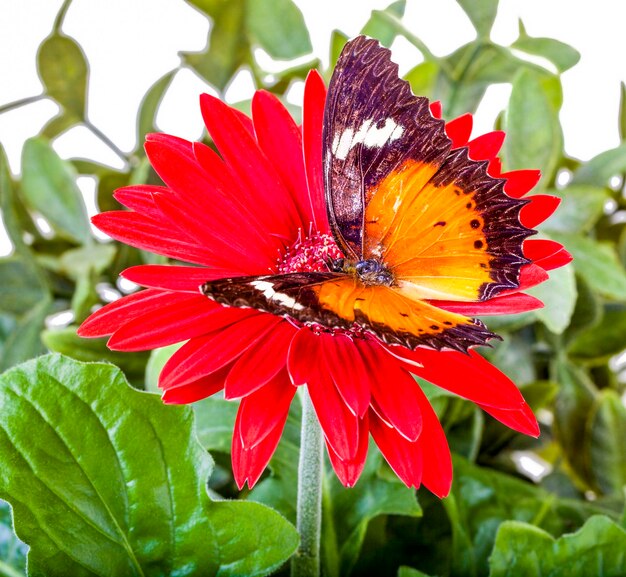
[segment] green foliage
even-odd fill
[[[192,436],[193,412],[188,408],[164,406],[156,396],[130,389],[119,369],[102,363],[82,364],[56,354],[31,361],[7,372],[0,378],[0,427],[4,432],[0,445],[4,461],[0,479],[0,495],[12,504],[17,533],[31,546],[28,556],[29,574],[118,575],[263,575],[280,565],[294,551],[298,538],[294,528],[276,513],[255,503],[211,502],[204,487],[212,469],[211,459]]]
[[[186,0],[211,22],[205,50],[181,54],[181,64],[154,81],[137,110],[137,144],[131,152],[122,151],[87,117],[90,65],[81,45],[62,31],[62,21],[72,1],[66,0],[38,51],[36,63],[45,96],[59,105],[59,113],[23,146],[21,175],[12,175],[0,146],[0,211],[14,252],[0,259],[0,370],[8,370],[0,379],[0,498],[0,511],[0,575],[24,575],[28,546],[28,575],[178,574],[263,575],[278,569],[296,547],[295,512],[301,405],[294,400],[282,439],[267,472],[253,490],[237,491],[230,472],[230,446],[238,403],[215,397],[194,404],[192,409],[163,406],[157,396],[159,372],[178,345],[148,353],[121,353],[108,350],[104,339],[80,339],[75,328],[96,307],[104,304],[102,287],[116,292],[119,272],[134,265],[168,260],[115,242],[102,243],[93,237],[76,176],[95,177],[99,210],[120,210],[112,190],[130,184],[161,183],[146,160],[142,140],[154,129],[159,108],[180,68],[189,66],[222,95],[241,69],[250,70],[255,86],[282,96],[319,64],[302,14],[292,0]],[[403,17],[407,2],[398,0],[367,18],[360,29],[388,46],[399,38],[415,47],[424,58],[405,74],[415,92],[441,102],[446,120],[476,110],[489,86],[504,83],[512,86],[510,99],[496,123],[508,133],[502,152],[505,170],[539,168],[544,176],[534,191],[561,197],[560,209],[539,227],[540,237],[562,242],[575,258],[571,265],[551,272],[549,281],[528,291],[545,302],[545,308],[520,315],[482,319],[504,338],[483,354],[517,383],[534,411],[541,411],[542,436],[537,440],[522,438],[467,402],[420,381],[443,424],[455,458],[455,478],[451,496],[441,502],[422,489],[417,496],[398,482],[373,446],[363,474],[355,489],[342,489],[326,461],[324,478],[323,567],[329,577],[375,573],[405,577],[463,575],[623,575],[626,536],[616,521],[624,512],[626,413],[623,401],[625,389],[626,305],[625,142],[584,163],[565,154],[559,114],[563,98],[560,76],[581,58],[576,49],[556,39],[531,37],[520,21],[518,38],[508,47],[494,43],[489,36],[498,10],[498,0],[457,0],[477,32],[474,39],[445,56],[435,56]],[[122,159],[121,169],[87,159],[61,159],[53,147],[55,137],[77,124],[87,128]],[[533,483],[518,466],[520,454],[539,459],[548,468]],[[336,29],[330,38],[328,79],[348,35]],[[257,60],[258,48],[284,67],[270,75]],[[623,141],[626,134],[626,90],[622,84],[618,123]],[[60,327],[53,315],[66,312],[72,318]],[[249,111],[249,99],[236,106]],[[42,218],[52,231],[43,233]]]

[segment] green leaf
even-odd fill
[[[475,0],[457,0],[460,5],[466,13],[474,26],[481,37],[489,37],[490,32],[496,17],[499,0],[483,0],[479,2]]]
[[[485,351],[485,356],[518,385],[529,383],[536,380],[537,376],[533,356],[532,343],[517,334],[506,335],[505,340],[497,342],[492,345],[492,349]]]
[[[562,190],[550,189],[545,193],[561,198],[562,202],[556,212],[539,226],[540,230],[570,233],[589,232],[603,214],[605,203],[611,197],[605,188],[585,185],[572,185]]]
[[[541,169],[544,185],[551,180],[561,154],[562,135],[557,112],[542,86],[542,77],[533,71],[524,69],[514,79],[509,105],[506,115],[506,128],[507,136],[504,146],[504,157],[507,170],[524,169]]]
[[[95,244],[66,251],[62,254],[59,260],[60,272],[75,280],[92,271],[99,273],[103,272],[112,262],[116,254],[116,246],[112,243],[105,244]]]
[[[591,476],[590,465],[587,459],[587,455],[581,450],[585,443],[587,422],[597,394],[595,386],[583,369],[575,365],[570,361],[561,359],[555,362],[553,369],[554,377],[560,384],[554,406],[554,433],[575,475],[586,483],[590,481]]]
[[[577,284],[577,299],[575,308],[570,325],[567,330],[566,335],[566,341],[570,341],[576,334],[593,326],[600,322],[603,314],[603,306],[601,298],[594,292],[586,281],[578,274],[576,278]]]
[[[561,73],[571,68],[579,62],[580,58],[580,53],[575,49],[569,45],[552,38],[542,38],[532,37],[527,34],[524,25],[520,19],[519,24],[520,33],[517,40],[510,47],[527,53],[545,58],[551,62],[557,69]]]
[[[45,217],[55,231],[65,239],[87,244],[93,241],[91,234],[85,206],[79,189],[76,184],[76,174],[71,164],[62,160],[45,139],[31,138],[25,142],[22,157],[22,190],[25,200],[31,208]]]
[[[11,508],[7,502],[0,500],[0,574],[4,577],[13,577],[19,575],[25,575],[26,565],[26,556],[28,548],[15,534],[13,530]]]
[[[549,280],[529,290],[528,293],[541,300],[545,307],[536,311],[537,318],[552,332],[556,334],[562,334],[569,325],[572,316],[575,308],[577,296],[574,268],[570,266],[566,266],[551,271]]]
[[[432,99],[434,94],[436,84],[440,70],[438,64],[432,61],[424,61],[409,71],[404,78],[410,83],[413,93],[420,96],[425,96]]]
[[[70,113],[80,119],[84,119],[85,109],[85,101],[87,85],[88,67],[87,61],[81,47],[72,39],[64,35],[54,34],[44,40],[40,46],[37,57],[38,71],[48,95],[54,99]]]
[[[294,528],[274,512],[255,504],[209,501],[205,484],[213,466],[210,458],[193,436],[193,411],[187,407],[165,406],[153,395],[130,389],[118,368],[103,364],[82,364],[55,354],[25,363],[0,376],[0,426],[4,433],[0,441],[0,452],[4,461],[0,471],[0,495],[13,505],[16,531],[30,546],[29,573],[33,575],[264,575],[284,562],[295,549],[298,539]]]
[[[143,379],[148,356],[148,352],[135,352],[131,354],[110,350],[106,345],[106,339],[88,339],[79,337],[76,333],[76,325],[63,328],[45,329],[41,335],[42,340],[46,347],[51,351],[59,353],[80,361],[93,362],[103,361],[111,363],[121,368],[131,382],[143,384]]]
[[[44,299],[48,293],[47,289],[38,271],[30,264],[15,256],[6,258],[0,258],[0,293],[0,310],[19,316],[26,313]]]
[[[349,37],[345,34],[339,30],[333,30],[331,35],[330,48],[330,61],[329,65],[331,70],[334,68],[344,46],[348,41]]]
[[[380,13],[383,12],[393,15],[396,19],[402,19],[406,6],[406,0],[399,0],[394,2],[382,11],[378,10],[373,10],[370,18],[361,30],[361,34],[377,39],[383,46],[390,47],[398,33],[397,29],[390,24],[388,20],[381,18]]]
[[[70,113],[63,111],[48,121],[40,131],[40,135],[51,140],[55,138],[80,122],[80,118]]]
[[[147,363],[145,371],[145,390],[160,394],[161,392],[158,386],[158,379],[161,372],[166,363],[169,359],[182,345],[182,343],[178,343],[172,345],[152,350]],[[208,450],[210,445],[203,444]],[[198,418],[196,418],[196,426],[198,426]]]
[[[299,57],[311,52],[312,48],[309,33],[300,10],[292,0],[245,0],[245,22],[250,38],[257,43],[273,58],[286,60]]]
[[[610,357],[623,351],[626,347],[626,308],[621,307],[607,307],[601,320],[597,325],[581,333],[569,346],[569,354],[581,360],[592,361],[601,363],[607,361]]]
[[[157,80],[150,88],[143,98],[140,105],[137,120],[137,142],[136,153],[142,153],[145,138],[148,133],[154,131],[156,117],[160,105],[164,95],[171,83],[173,78],[177,71],[177,68],[167,73]]]
[[[544,531],[527,524],[514,521],[508,521],[500,526],[493,551],[489,561],[489,577],[568,577],[573,575],[605,577],[619,577],[624,575],[626,543],[626,531],[616,523],[603,516],[592,516],[577,533],[568,534],[556,539]]]
[[[11,175],[8,162],[4,148],[0,142],[0,210],[5,232],[12,243],[16,252],[26,258],[30,256],[30,250],[24,241],[23,235],[25,231],[21,225],[18,213],[17,200],[13,181]]]
[[[587,453],[597,489],[604,494],[616,494],[621,495],[626,484],[626,453],[624,449],[624,441],[626,437],[626,410],[619,396],[614,390],[605,389],[600,392],[590,416],[586,441],[584,449]]]
[[[614,247],[609,243],[596,241],[592,239],[571,234],[551,233],[551,237],[564,245],[574,258],[574,266],[577,273],[583,277],[591,287],[601,295],[611,299],[626,300],[626,271],[620,262]]]
[[[347,490],[341,485],[333,471],[329,471],[326,479],[328,491],[325,501],[324,514],[332,519],[333,531],[325,530],[325,539],[334,534],[337,540],[336,548],[339,553],[339,575],[348,575],[357,561],[369,523],[375,518],[382,515],[403,515],[413,517],[420,517],[422,512],[416,499],[415,492],[396,480],[390,480],[380,476],[379,470],[383,462],[381,454],[371,445],[363,473],[354,488]]]
[[[626,140],[626,85],[623,80],[619,84],[619,135],[622,140]]]
[[[214,396],[193,404],[194,411],[196,416],[196,432],[201,443],[208,451],[217,451],[226,453],[230,453],[234,425],[239,403],[227,400]],[[167,349],[161,349],[162,352]]]
[[[405,566],[401,566],[398,571],[397,577],[429,577],[428,575],[418,570]]]
[[[626,142],[613,149],[601,153],[579,167],[574,173],[570,184],[587,184],[601,187],[606,186],[611,178],[623,174],[626,170]]]

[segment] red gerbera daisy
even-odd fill
[[[364,465],[370,434],[397,475],[408,487],[423,484],[438,496],[448,495],[452,476],[451,459],[444,431],[413,374],[471,401],[512,429],[535,436],[539,433],[536,420],[515,384],[473,350],[467,352],[419,346],[413,350],[397,344],[387,344],[367,330],[328,329],[317,323],[304,323],[251,308],[225,307],[199,293],[199,286],[216,279],[295,272],[328,271],[328,263],[343,256],[329,228],[324,197],[322,159],[322,130],[326,92],[321,76],[312,71],[306,81],[301,129],[276,97],[262,90],[253,96],[252,119],[205,93],[200,102],[205,124],[220,154],[203,144],[161,134],[149,135],[145,146],[148,158],[166,186],[131,186],[116,191],[115,198],[129,209],[98,214],[92,222],[118,241],[198,266],[150,265],[130,267],[121,276],[147,288],[102,307],[80,326],[81,337],[110,336],[108,347],[124,351],[146,350],[186,341],[164,366],[159,383],[166,403],[191,403],[223,390],[226,399],[241,399],[232,442],[232,462],[237,486],[255,485],[278,444],[297,386],[306,386],[322,428],[331,464],[345,487],[356,483]],[[524,240],[524,256],[532,263],[522,266],[518,286],[479,302],[429,301],[440,308],[468,316],[516,313],[540,308],[541,302],[522,291],[549,278],[545,271],[566,264],[571,259],[561,245],[547,240]],[[497,154],[503,142],[503,132],[493,132],[468,142],[473,118],[468,114],[444,125],[453,149],[467,147],[471,159],[489,161],[488,174],[505,180],[504,190],[510,198],[521,198],[537,183],[539,172],[531,170],[501,173]],[[552,197],[534,195],[518,214],[522,225],[531,228],[547,218],[557,205]],[[431,104],[432,116],[440,118],[440,106]]]

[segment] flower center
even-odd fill
[[[332,236],[328,234],[323,234],[315,233],[303,239],[301,237],[287,252],[278,262],[278,272],[282,274],[301,272],[328,272],[330,263],[335,260],[343,257]]]

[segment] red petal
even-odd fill
[[[560,243],[550,240],[536,239],[526,240],[523,245],[524,255],[545,270],[551,270],[565,265],[572,261],[572,257],[564,248]]]
[[[245,222],[238,222],[236,229],[233,225],[232,216],[228,217],[220,210],[215,210],[215,204],[211,209],[199,207],[196,203],[188,204],[173,194],[154,194],[155,201],[166,219],[175,224],[183,231],[196,241],[198,245],[206,248],[216,255],[213,260],[220,263],[223,268],[231,267],[248,274],[256,274],[267,271],[271,267],[275,265],[276,253],[267,253],[263,244],[259,244],[256,234],[248,234],[252,231]]]
[[[421,398],[421,392],[418,385],[412,376],[402,368],[399,362],[388,354],[386,350],[369,341],[360,341],[359,349],[368,368],[367,374],[371,393],[384,417],[395,429],[409,441],[415,441],[421,433],[422,427],[422,422],[419,399]]]
[[[356,416],[362,417],[366,414],[370,401],[370,391],[368,385],[367,369],[357,348],[347,336],[340,335],[334,336],[322,335],[322,349],[324,354],[326,369],[331,376],[338,390],[344,401]]]
[[[225,308],[201,295],[191,295],[187,293],[180,293],[186,297],[184,301],[178,298],[164,303],[157,311],[147,312],[125,323],[113,333],[107,344],[110,349],[125,351],[137,351],[154,349],[176,343],[211,332],[213,323],[223,324],[223,319],[233,319],[232,310]]]
[[[327,450],[331,464],[337,476],[342,484],[346,487],[353,487],[359,479],[365,465],[368,449],[368,442],[369,420],[367,412],[364,417],[359,420],[359,447],[356,456],[351,460],[341,460],[327,442]]]
[[[210,280],[236,276],[236,272],[232,270],[200,267],[164,265],[137,265],[120,272],[121,277],[143,286],[197,294],[201,285]]]
[[[505,410],[487,406],[478,405],[484,410],[507,427],[524,434],[537,438],[540,433],[539,425],[530,407],[525,402],[522,407],[514,410]]]
[[[212,252],[199,245],[179,229],[164,221],[162,217],[160,221],[154,220],[135,212],[123,211],[111,211],[95,215],[92,219],[94,225],[113,238],[129,245],[179,260],[207,266],[215,265],[218,260]]]
[[[499,293],[499,297],[524,291],[550,279],[548,273],[541,267],[533,263],[530,264],[524,265],[520,270],[519,283],[519,287],[515,289],[504,290]]]
[[[252,449],[266,438],[269,433],[279,425],[284,416],[289,411],[289,407],[297,389],[290,381],[286,371],[282,371],[266,384],[256,391],[243,398],[241,402],[237,417],[239,423],[238,428],[243,448]]]
[[[229,106],[212,96],[203,93],[201,97],[201,111],[208,130],[225,162],[234,172],[242,189],[250,194],[250,206],[254,206],[266,224],[266,229],[282,239],[292,239],[302,225],[293,199],[254,139],[246,129],[237,115]]]
[[[422,451],[423,469],[422,482],[428,489],[440,498],[446,497],[449,493],[452,481],[452,462],[450,452],[444,431],[435,413],[426,396],[422,393],[420,406],[423,420],[423,430],[417,442],[420,446]]]
[[[291,342],[288,353],[287,366],[293,385],[302,385],[308,383],[313,375],[313,370],[317,375],[317,371],[324,370],[316,363],[320,353],[320,339],[308,329],[304,328],[298,331]]]
[[[252,110],[255,130],[260,147],[272,164],[286,187],[292,194],[298,208],[302,222],[306,225],[313,220],[307,186],[302,148],[302,139],[301,132],[289,113],[277,97],[265,91],[257,91],[252,102]]]
[[[458,148],[466,145],[471,135],[473,124],[473,119],[472,115],[468,113],[446,123],[445,128],[446,134],[452,141],[452,148]]]
[[[533,296],[516,292],[503,296],[498,296],[482,302],[473,302],[469,303],[454,301],[427,301],[431,304],[448,311],[453,312],[467,316],[480,316],[510,314],[515,314],[539,309],[544,307],[542,301]]]
[[[504,186],[504,191],[510,196],[514,198],[521,198],[535,186],[539,182],[541,175],[540,170],[517,170],[501,174],[500,177],[507,179],[507,181]]]
[[[153,194],[157,192],[164,192],[168,190],[167,187],[147,185],[136,185],[117,189],[113,194],[114,198],[121,204],[145,216],[158,220],[162,218],[162,214],[156,205],[153,198]]]
[[[165,390],[162,396],[162,401],[167,404],[189,404],[206,398],[222,390],[224,384],[224,380],[230,367],[224,367],[224,369],[211,374],[203,376],[196,380],[182,385]]]
[[[241,435],[239,413],[235,424],[232,442],[232,451],[231,456],[234,476],[237,486],[241,490],[247,482],[250,489],[255,485],[265,469],[271,458],[279,442],[289,413],[285,412],[277,426],[268,433],[265,438],[252,449],[245,449],[241,441]]]
[[[262,346],[250,347],[235,363],[227,378],[225,386],[225,398],[232,399],[249,395],[267,383],[273,378],[285,367],[289,346],[297,330],[289,322],[282,320],[264,337]]]
[[[501,131],[493,131],[493,132],[482,135],[468,143],[468,154],[471,159],[479,161],[484,160],[490,160],[496,157],[503,144],[505,136],[505,133]]]
[[[522,207],[520,211],[520,222],[528,228],[534,228],[541,223],[554,213],[561,201],[559,197],[547,195],[534,195],[528,198],[530,202]]]
[[[82,337],[100,337],[110,335],[126,323],[144,314],[158,310],[163,306],[175,302],[185,302],[191,296],[151,289],[147,289],[129,295],[115,301],[99,309],[86,319],[78,329],[77,334]]]
[[[398,352],[404,356],[421,364],[423,366],[410,368],[411,372],[435,385],[476,403],[498,408],[515,409],[521,407],[525,402],[519,390],[510,379],[472,349],[467,354],[455,351],[439,351],[420,347],[413,351],[394,347],[394,353]]]
[[[309,199],[313,216],[313,223],[316,230],[321,233],[327,233],[329,229],[326,212],[322,160],[322,133],[326,94],[326,90],[323,79],[317,71],[311,70],[308,75],[305,84],[303,112],[303,147]]]
[[[491,159],[490,160],[487,170],[487,173],[491,176],[495,178],[501,178],[502,170],[502,164],[500,158],[496,157]]]
[[[442,115],[442,106],[440,101],[434,101],[430,103],[430,111],[433,116],[438,119],[441,119]]]
[[[370,411],[369,427],[373,438],[386,460],[399,478],[409,487],[418,488],[421,484],[423,469],[422,450],[419,441],[411,442],[380,420],[374,411]]]
[[[354,460],[359,448],[359,418],[352,413],[339,394],[329,375],[324,372],[320,372],[307,385],[313,406],[327,442],[342,460]]]
[[[205,336],[192,339],[178,350],[168,361],[161,372],[159,380],[159,386],[164,389],[183,384],[193,381],[205,375],[210,374],[233,362],[246,350],[258,342],[262,337],[279,319],[272,315],[246,309],[228,308],[233,314],[230,324],[220,327],[212,326],[213,332]],[[226,323],[228,318],[223,316],[222,320]]]

